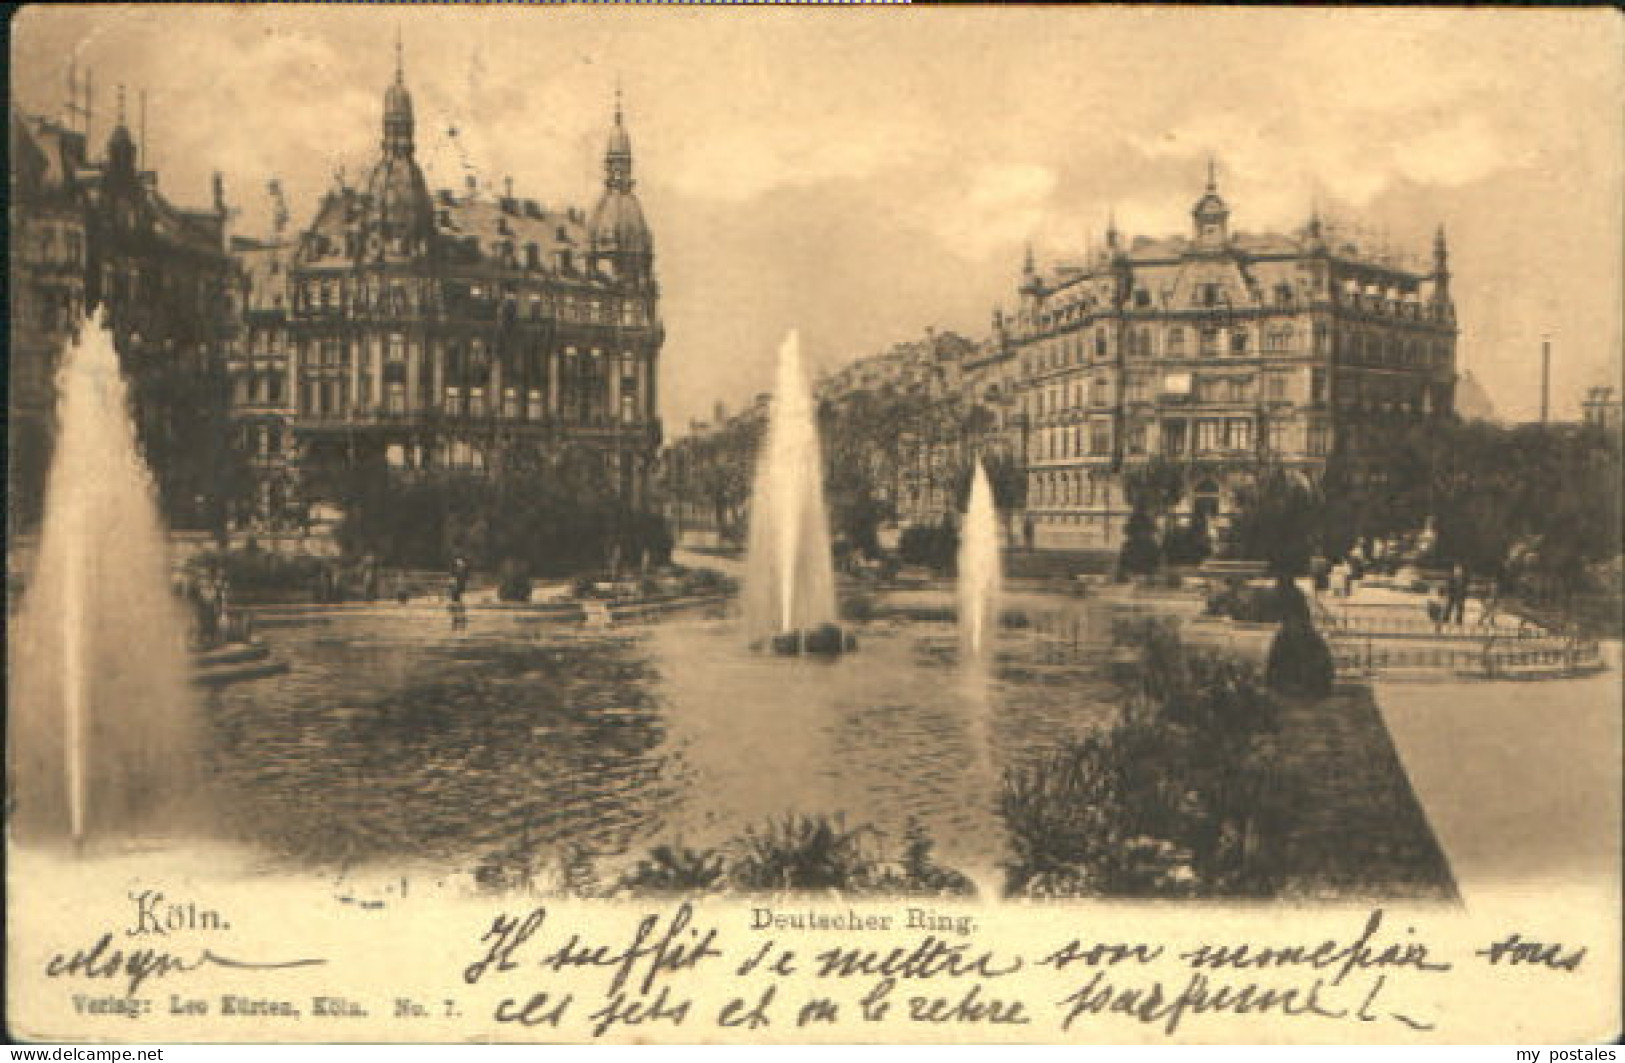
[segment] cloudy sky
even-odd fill
[[[192,7],[26,8],[13,24],[13,98],[27,111],[60,113],[69,61],[96,72],[96,140],[104,141],[122,82],[134,127],[138,89],[147,92],[148,161],[174,201],[206,204],[211,171],[223,172],[241,232],[267,231],[269,177],[281,178],[298,225],[339,172],[359,181],[376,155],[382,92],[392,77],[398,27],[417,113],[419,154],[433,186],[461,186],[469,173],[494,190],[512,176],[517,195],[590,208],[601,184],[601,154],[617,79],[623,84],[642,200],[654,228],[668,334],[662,381],[669,435],[721,399],[734,406],[769,384],[771,355],[786,329],[799,327],[812,365],[826,369],[936,327],[982,335],[994,304],[1011,305],[1023,244],[1032,241],[1042,262],[1080,256],[1113,212],[1125,234],[1184,233],[1212,154],[1237,229],[1256,231],[1300,226],[1312,203],[1394,248],[1425,252],[1437,223],[1449,230],[1461,328],[1460,361],[1508,418],[1537,413],[1540,336],[1552,335],[1554,411],[1572,416],[1587,385],[1618,382],[1621,372],[1622,22],[1613,12],[1065,9],[650,8]]]

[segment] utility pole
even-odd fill
[[[1542,346],[1541,391],[1541,412],[1540,421],[1542,425],[1546,425],[1549,419],[1550,356],[1551,352],[1550,339],[1549,335],[1543,335]]]

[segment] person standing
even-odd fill
[[[1454,624],[1460,627],[1464,622],[1465,605],[1468,589],[1468,578],[1464,566],[1458,563],[1453,568],[1446,585],[1446,601],[1443,620],[1444,624]]]
[[[468,565],[465,559],[459,555],[453,562],[447,589],[448,608],[454,630],[461,630],[467,626],[467,611],[463,600],[469,577]]]

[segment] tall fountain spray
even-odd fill
[[[823,465],[814,408],[801,363],[798,334],[792,331],[780,349],[776,382],[767,435],[759,455],[752,497],[746,573],[745,619],[750,637],[756,639],[806,631],[836,622],[837,612],[830,537],[823,495]]]
[[[958,559],[958,612],[962,654],[967,658],[979,658],[989,653],[998,631],[1000,583],[1001,579],[997,514],[992,490],[984,466],[978,460],[963,524]]]
[[[136,447],[126,388],[112,336],[99,318],[85,323],[65,354],[59,371],[55,445],[38,548],[11,631],[8,766],[12,827],[17,837],[35,841],[67,838],[79,846],[92,835],[143,833],[171,825],[195,768],[185,612],[171,591],[165,533],[158,514],[151,476]]]

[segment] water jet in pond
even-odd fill
[[[58,400],[55,442],[37,554],[11,631],[8,757],[8,795],[16,837],[33,841],[70,840],[77,848],[96,835],[147,833],[172,826],[196,766],[185,613],[171,589],[167,543],[149,471],[137,448],[127,392],[112,334],[99,317],[85,323],[65,354],[57,377]]]
[[[984,466],[977,461],[962,530],[957,569],[958,615],[962,657],[968,659],[980,657],[989,653],[998,631],[1001,563],[996,510],[992,490]]]
[[[839,654],[855,648],[854,640],[839,629],[830,537],[823,494],[823,465],[814,407],[801,364],[798,334],[791,332],[780,349],[776,381],[767,433],[759,455],[752,497],[745,586],[745,622],[752,645],[764,645],[780,655]]]

